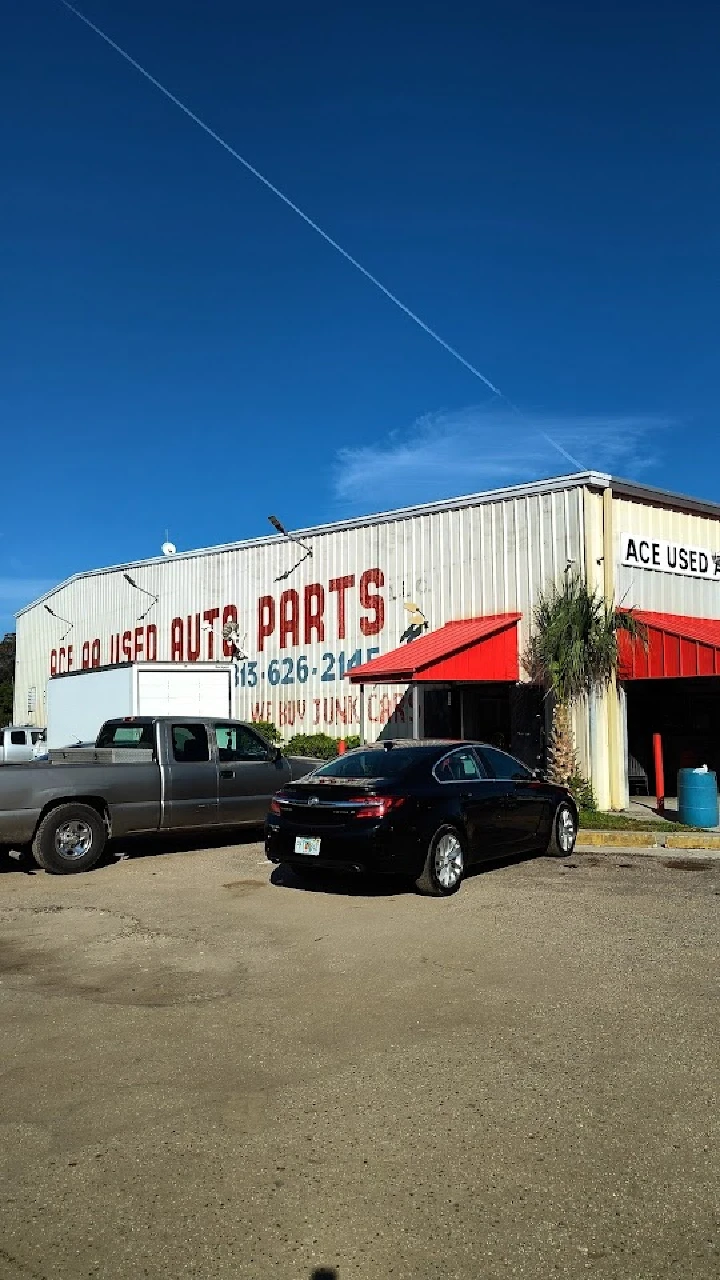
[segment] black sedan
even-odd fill
[[[574,848],[578,826],[578,810],[568,790],[547,781],[504,752],[481,743],[385,741],[342,754],[303,779],[289,784],[273,798],[266,823],[265,847],[268,860],[301,869],[323,869],[408,875],[421,892],[445,896],[458,889],[466,867],[479,861],[527,851],[545,851],[567,856]]]

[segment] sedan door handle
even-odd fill
[[[231,779],[236,776],[235,771],[231,769],[220,769],[220,777],[226,779]]]

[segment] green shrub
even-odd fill
[[[588,812],[597,812],[597,804],[593,789],[591,782],[580,775],[576,774],[569,779],[567,785],[579,808]]]
[[[309,757],[325,760],[333,759],[338,753],[338,740],[324,733],[315,734],[296,734],[284,745],[285,754]]]
[[[260,720],[253,722],[254,729],[271,744],[275,744],[281,741],[281,737],[280,732],[272,722]]]
[[[296,734],[283,746],[283,750],[287,755],[308,756],[328,761],[338,755],[339,740],[324,733]],[[271,744],[282,743],[281,734],[272,722],[256,721],[252,726]],[[346,749],[350,750],[360,746],[360,735],[347,735],[344,740],[346,744]]]

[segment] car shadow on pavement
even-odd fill
[[[401,876],[382,876],[372,877],[362,873],[342,872],[310,867],[296,870],[284,863],[273,867],[270,882],[273,886],[288,889],[343,896],[382,897],[394,896],[412,891],[412,882]]]
[[[0,874],[18,873],[28,875],[40,874],[40,869],[32,857],[29,850],[14,850],[2,849],[0,853]]]
[[[252,845],[261,842],[263,837],[262,827],[230,830],[200,830],[172,833],[158,833],[150,836],[111,841],[103,857],[105,863],[131,858],[157,856],[165,854],[181,854],[221,848],[232,848]]]
[[[387,897],[418,893],[411,878],[406,876],[378,875],[374,877],[368,874],[336,871],[308,866],[297,869],[282,863],[273,868],[269,881],[273,886],[286,889],[343,896],[370,897]],[[524,852],[487,860],[468,869],[463,879],[466,884],[490,872],[500,870],[535,860],[538,854]]]

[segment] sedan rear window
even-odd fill
[[[384,749],[356,750],[336,758],[318,769],[313,776],[319,777],[386,779],[404,777],[418,762],[418,755],[411,750],[400,748]]]

